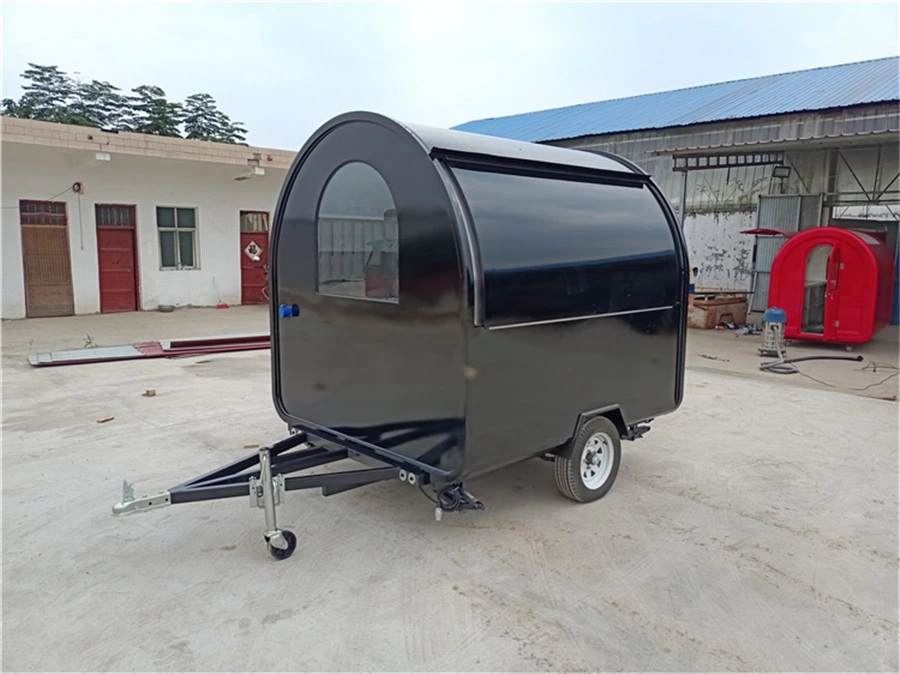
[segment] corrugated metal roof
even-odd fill
[[[761,148],[765,150],[772,148],[776,151],[785,149],[806,148],[816,145],[826,145],[831,147],[866,143],[870,143],[874,139],[880,140],[884,137],[888,137],[895,142],[900,129],[889,129],[881,131],[871,131],[842,134],[827,134],[799,137],[791,139],[772,139],[734,142],[725,144],[699,145],[664,148],[651,151],[655,155],[668,155],[698,153],[708,154],[720,150],[731,153],[743,150]]]
[[[701,86],[495,118],[472,121],[453,127],[458,130],[532,142],[556,140],[620,132],[688,125],[709,122],[900,100],[900,56]]]

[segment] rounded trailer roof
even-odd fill
[[[312,136],[298,156],[299,161],[323,137],[338,126],[356,123],[372,123],[406,134],[418,143],[429,156],[459,160],[525,163],[593,173],[646,176],[647,174],[630,162],[614,155],[555,147],[427,126],[401,123],[377,113],[358,111],[340,115],[323,124]]]

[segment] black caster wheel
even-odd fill
[[[297,541],[295,534],[288,530],[282,530],[281,533],[288,545],[286,549],[276,548],[268,542],[268,549],[270,554],[277,560],[283,560],[289,558],[296,549]]]

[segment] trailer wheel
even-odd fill
[[[555,461],[555,473],[557,486],[563,495],[575,501],[583,503],[599,499],[609,491],[615,481],[620,463],[621,443],[617,427],[606,417],[595,417],[583,425],[580,431],[568,447]]]
[[[285,549],[276,548],[269,543],[268,546],[269,553],[275,558],[279,560],[284,560],[291,556],[296,549],[297,539],[294,533],[288,530],[281,530],[282,537],[283,537],[289,546]]]

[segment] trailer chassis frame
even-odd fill
[[[263,509],[265,514],[265,528],[264,537],[271,555],[277,559],[287,559],[296,549],[296,535],[277,526],[276,506],[280,504],[285,492],[302,489],[320,488],[325,497],[386,480],[397,479],[414,486],[423,486],[431,483],[431,473],[420,463],[390,452],[385,456],[383,452],[354,443],[352,448],[336,444],[331,437],[323,437],[321,445],[311,442],[312,433],[292,427],[290,436],[244,457],[156,494],[135,498],[131,484],[123,483],[123,498],[112,507],[113,515],[123,515],[176,504],[242,497],[249,497],[251,507]],[[345,460],[354,459],[369,467],[363,469],[303,475],[292,475],[297,472]],[[423,437],[433,433],[422,428],[407,432]]]

